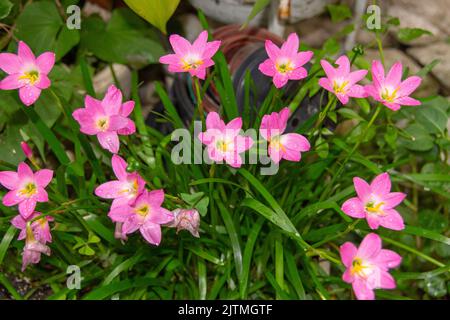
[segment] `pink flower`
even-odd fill
[[[265,45],[266,51],[269,57],[269,58],[259,65],[259,69],[263,74],[273,78],[273,82],[276,87],[279,88],[283,87],[290,80],[301,80],[307,76],[307,70],[303,67],[313,56],[313,51],[298,52],[299,46],[299,39],[296,33],[292,33],[288,36],[287,41],[282,44],[281,48],[278,48],[271,40],[266,40]]]
[[[42,253],[50,256],[51,252],[50,248],[44,243],[39,242],[35,237],[31,227],[27,226],[26,229],[26,241],[25,246],[23,250],[22,257],[22,273],[29,264],[36,264],[40,262],[41,256]]]
[[[336,60],[336,64],[340,67],[334,69],[331,64],[325,60],[321,60],[321,65],[325,72],[327,77],[319,79],[319,85],[325,89],[335,94],[341,103],[345,105],[349,102],[349,97],[362,98],[367,96],[363,86],[356,84],[356,83],[364,78],[367,73],[367,70],[360,70],[351,72],[350,67],[350,62],[347,56],[343,55]]]
[[[227,124],[225,125],[224,121],[220,119],[219,114],[215,112],[211,112],[207,114],[206,124],[207,130],[199,134],[198,137],[201,142],[207,146],[208,154],[210,159],[217,162],[225,161],[229,165],[236,168],[240,167],[242,164],[242,160],[239,154],[251,148],[253,144],[252,138],[239,135],[242,125],[242,118],[239,117],[232,120]]]
[[[127,236],[126,235],[123,231],[123,224],[122,222],[118,222],[115,224],[115,228],[114,237],[117,239],[125,241],[127,240]]]
[[[19,96],[22,102],[27,106],[34,104],[39,97],[43,89],[47,89],[52,84],[48,76],[55,63],[55,54],[52,52],[45,52],[36,58],[32,51],[24,42],[20,41],[18,45],[18,53],[17,55],[10,53],[0,53],[0,69],[7,73],[7,77],[0,81],[0,90],[10,90],[19,89]]]
[[[342,277],[345,282],[351,283],[356,296],[358,300],[375,300],[374,289],[394,289],[396,285],[394,278],[389,274],[388,269],[396,267],[400,265],[402,259],[400,255],[390,250],[382,249],[381,237],[373,233],[369,233],[363,240],[358,248],[351,242],[344,243],[340,248],[341,259],[346,268],[347,268]]]
[[[134,133],[136,129],[133,121],[128,118],[134,108],[134,101],[128,101],[122,104],[122,92],[113,85],[108,88],[105,98],[101,101],[88,96],[85,97],[85,107],[75,110],[72,114],[74,118],[80,125],[80,131],[85,134],[90,135],[97,135],[100,145],[105,149],[115,154],[119,151],[120,142],[118,135],[129,135]]]
[[[145,182],[137,172],[127,173],[127,164],[124,159],[117,155],[113,155],[111,162],[114,173],[118,180],[109,181],[97,187],[95,193],[97,196],[105,199],[114,199],[112,206],[112,208],[124,205],[132,205],[140,194],[144,191]]]
[[[22,141],[21,144],[21,148],[26,157],[31,160],[33,158],[33,154],[32,150],[28,144],[24,141]]]
[[[26,163],[23,162],[18,165],[18,172],[6,171],[0,172],[0,184],[1,184],[10,191],[3,197],[3,204],[6,206],[10,206],[19,205],[19,211],[23,218],[27,219],[31,216],[35,209],[37,202],[48,202],[48,195],[44,188],[51,182],[53,175],[53,171],[46,169],[40,170],[34,173]]]
[[[162,189],[149,192],[146,190],[139,196],[133,206],[127,205],[113,208],[108,215],[113,221],[123,223],[122,228],[123,235],[129,234],[139,230],[144,238],[151,244],[158,245],[161,241],[161,224],[165,224],[173,220],[173,214],[168,210],[161,207],[164,200],[164,192]]]
[[[408,96],[420,85],[422,80],[419,76],[413,76],[409,77],[403,81],[401,81],[402,75],[402,62],[395,62],[385,78],[384,68],[380,61],[373,61],[371,73],[372,73],[373,83],[364,87],[368,95],[372,96],[375,100],[380,102],[392,110],[395,111],[399,110],[402,105],[409,106],[416,106],[421,104],[421,102]]]
[[[221,41],[217,41],[207,42],[208,36],[208,32],[203,30],[192,44],[184,38],[176,34],[170,36],[169,40],[175,53],[162,56],[159,60],[160,63],[169,65],[168,70],[171,72],[189,72],[191,76],[197,77],[201,79],[205,79],[206,73],[206,69],[214,64],[213,57],[220,47]]]
[[[260,127],[260,135],[269,142],[268,151],[270,157],[275,163],[279,163],[283,158],[290,161],[300,161],[302,152],[308,151],[310,148],[310,144],[306,138],[300,134],[294,133],[281,134],[285,131],[290,112],[288,107],[282,109],[279,113],[275,112],[269,115],[264,115]]]
[[[175,219],[166,225],[169,227],[177,228],[177,233],[182,230],[186,230],[190,232],[193,236],[199,238],[200,236],[198,231],[200,224],[200,217],[199,212],[195,209],[181,209],[179,208],[172,211]]]
[[[353,180],[357,196],[346,201],[342,206],[341,210],[348,215],[355,218],[366,218],[368,224],[371,229],[376,229],[380,226],[394,230],[400,230],[404,229],[404,224],[403,219],[399,213],[394,208],[402,202],[407,195],[400,192],[390,192],[391,186],[390,178],[388,173],[383,173],[374,178],[370,185],[361,178],[355,177]]]
[[[36,240],[44,244],[48,242],[52,242],[52,238],[49,225],[48,221],[49,222],[54,221],[54,218],[50,216],[46,216],[31,222],[31,229],[33,233]],[[18,240],[22,240],[26,238],[26,234],[27,222],[33,219],[42,215],[43,214],[39,212],[35,212],[26,220],[20,215],[18,215],[11,220],[12,225],[21,230],[19,235]]]

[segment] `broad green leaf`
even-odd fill
[[[448,219],[442,214],[438,212],[433,211],[433,210],[426,209],[424,210],[419,211],[419,225],[425,229],[433,231],[440,233],[447,229],[448,225]]]
[[[406,128],[405,131],[410,135],[410,139],[403,138],[399,140],[400,145],[404,146],[408,149],[416,151],[425,151],[429,150],[434,146],[432,138],[424,127],[418,124],[414,123]]]
[[[151,24],[156,27],[165,34],[167,33],[166,29],[166,25],[168,21],[175,11],[179,4],[180,0],[124,0],[127,5],[134,11],[139,15],[146,20]]]
[[[447,126],[447,122],[448,118],[445,112],[441,109],[436,107],[431,103],[424,103],[418,111],[417,109],[416,117],[416,121],[422,125],[430,133],[443,133]]]
[[[340,22],[344,20],[352,17],[352,12],[348,6],[342,4],[338,5],[330,4],[326,6],[330,14],[333,23],[334,22]]]
[[[402,28],[398,30],[397,35],[398,39],[403,42],[409,42],[420,37],[424,35],[433,35],[430,31],[419,28]]]
[[[0,0],[0,20],[6,18],[9,14],[10,13],[13,6],[13,4],[8,0]]]

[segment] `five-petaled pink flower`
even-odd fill
[[[401,62],[395,62],[385,78],[384,67],[380,61],[375,60],[372,64],[372,68],[371,73],[372,73],[373,83],[364,87],[368,95],[372,96],[375,100],[380,102],[392,110],[395,111],[399,110],[402,105],[409,106],[416,106],[421,104],[421,102],[408,96],[420,85],[422,79],[418,76],[413,76],[409,77],[403,81],[401,80],[403,67]]]
[[[319,85],[325,89],[335,94],[341,103],[345,105],[349,102],[349,97],[362,98],[367,96],[363,86],[356,84],[356,83],[364,78],[367,73],[367,70],[360,70],[351,72],[350,66],[350,62],[347,56],[343,55],[336,60],[337,68],[334,68],[327,60],[321,60],[321,64],[327,77],[319,79]]]
[[[203,30],[192,44],[184,38],[176,34],[170,36],[169,40],[175,53],[162,56],[159,60],[160,63],[169,65],[168,70],[171,72],[189,72],[191,76],[197,77],[201,79],[205,79],[206,73],[206,69],[214,64],[212,58],[219,49],[221,41],[217,41],[207,42],[208,38],[208,32]]]
[[[0,69],[7,73],[7,77],[0,81],[0,90],[10,90],[19,89],[19,96],[22,102],[27,106],[34,104],[39,97],[42,90],[50,87],[51,82],[48,76],[55,63],[55,54],[52,52],[45,52],[36,58],[32,51],[24,42],[20,41],[18,45],[18,54],[4,53],[0,53]]]
[[[132,233],[139,230],[144,238],[151,244],[155,245],[159,245],[161,241],[161,225],[168,223],[173,220],[173,214],[168,210],[161,207],[164,200],[164,190],[156,190],[149,192],[145,189],[142,194],[137,199],[133,206],[127,205],[113,208],[108,215],[113,221],[123,223],[122,228],[122,234],[124,235]]]
[[[404,224],[403,219],[399,213],[394,208],[402,202],[407,195],[400,192],[390,192],[391,188],[391,181],[388,173],[383,173],[374,178],[370,185],[361,178],[355,177],[353,180],[357,196],[346,201],[342,206],[341,210],[348,215],[355,218],[366,218],[368,224],[371,229],[376,229],[380,226],[394,230],[400,230],[404,229]]]
[[[3,198],[3,204],[6,206],[13,206],[18,204],[20,213],[24,219],[28,219],[33,214],[37,202],[48,202],[48,195],[44,188],[51,182],[53,175],[53,170],[44,169],[37,171],[35,174],[26,163],[23,162],[19,164],[17,172],[9,171],[4,171],[0,172],[0,184],[10,190]]]
[[[388,269],[396,267],[400,265],[402,259],[400,255],[390,250],[382,249],[382,242],[380,237],[373,233],[369,233],[363,240],[358,249],[353,243],[349,242],[344,243],[340,248],[340,253],[341,259],[346,268],[342,277],[345,282],[352,284],[353,289],[358,300],[375,300],[374,289],[394,289],[396,285],[394,278],[389,274]]]
[[[207,146],[208,155],[211,160],[218,162],[224,161],[231,166],[237,168],[242,165],[242,160],[239,154],[251,148],[253,144],[253,138],[239,135],[242,125],[242,118],[239,117],[232,120],[226,125],[222,119],[221,121],[219,114],[215,112],[211,112],[207,114],[206,123],[206,131],[199,134],[198,137],[201,142]]]
[[[279,49],[271,40],[266,40],[265,45],[266,51],[269,57],[269,58],[259,65],[259,69],[263,74],[273,78],[273,82],[276,87],[279,88],[283,87],[290,80],[301,80],[307,76],[307,70],[303,67],[313,56],[313,51],[298,52],[299,46],[299,39],[296,33],[291,33]]]
[[[127,164],[124,159],[117,155],[113,155],[111,161],[113,170],[118,180],[111,181],[104,183],[96,188],[95,193],[98,197],[109,199],[113,199],[112,208],[124,205],[132,205],[140,194],[144,191],[145,182],[137,172],[127,173]]]
[[[279,163],[283,158],[290,161],[301,161],[301,152],[307,152],[310,148],[310,142],[303,136],[296,133],[291,133],[283,134],[286,128],[290,112],[288,107],[282,109],[279,113],[275,112],[269,115],[264,115],[260,127],[260,135],[269,142],[268,149],[268,154],[275,163]]]
[[[93,98],[89,96],[85,96],[85,107],[78,109],[73,112],[74,119],[80,124],[80,131],[85,134],[90,135],[96,135],[101,146],[112,153],[118,153],[120,144],[118,135],[130,135],[134,133],[136,129],[133,121],[128,117],[134,109],[135,101],[128,101],[122,104],[122,92],[113,85],[111,85],[108,89],[106,94],[102,101]]]
[[[40,216],[42,217],[32,222],[30,226],[36,240],[44,244],[52,242],[52,238],[49,225],[49,222],[54,221],[54,218],[50,216],[44,216],[39,212],[34,212],[28,219],[24,219],[21,215],[18,215],[11,220],[11,224],[18,229],[21,230],[19,235],[18,240],[22,240],[26,238],[26,234],[27,222],[32,220]]]

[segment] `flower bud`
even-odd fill
[[[31,160],[32,156],[33,158],[33,154],[32,150],[28,144],[24,141],[21,142],[21,147],[23,152],[28,159]]]

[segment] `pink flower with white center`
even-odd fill
[[[362,179],[357,177],[353,178],[353,180],[357,196],[346,201],[343,203],[341,210],[348,215],[355,218],[366,218],[368,224],[371,229],[377,229],[380,225],[386,228],[394,230],[400,230],[404,229],[404,224],[403,219],[399,213],[394,208],[402,202],[407,195],[400,192],[390,192],[391,188],[391,181],[388,173],[383,173],[374,178],[370,185]]]
[[[368,95],[372,96],[375,100],[380,102],[392,110],[395,111],[399,110],[402,105],[407,106],[417,106],[421,104],[421,102],[413,98],[409,97],[421,83],[422,79],[418,76],[412,76],[402,81],[402,62],[395,62],[385,78],[384,67],[380,61],[373,61],[371,70],[373,81],[372,85],[366,85],[365,89]]]
[[[159,60],[160,63],[169,65],[168,70],[171,72],[189,72],[191,76],[201,79],[205,79],[206,73],[206,69],[214,64],[213,57],[220,47],[221,41],[217,41],[207,42],[208,38],[208,32],[203,30],[192,44],[184,38],[176,34],[170,36],[169,40],[175,53],[162,56]]]
[[[12,90],[19,89],[19,96],[22,102],[27,106],[34,104],[40,96],[41,91],[50,87],[51,82],[48,76],[55,63],[55,54],[52,52],[45,52],[36,58],[32,51],[24,42],[20,41],[18,45],[18,54],[4,53],[0,53],[0,69],[7,73],[7,77],[0,81],[0,90]]]
[[[106,199],[114,199],[112,206],[112,208],[124,205],[132,205],[140,194],[144,191],[145,186],[145,182],[141,176],[136,172],[129,173],[127,170],[128,165],[124,159],[117,155],[113,155],[111,162],[113,171],[118,180],[115,180],[104,183],[95,189],[95,194],[99,197]]]
[[[397,286],[394,278],[388,273],[389,269],[394,268],[400,265],[402,259],[400,255],[390,250],[382,249],[382,242],[380,237],[373,233],[369,233],[363,240],[358,249],[353,243],[349,242],[344,243],[340,248],[340,253],[341,259],[346,268],[347,268],[342,277],[345,282],[352,284],[353,290],[358,300],[375,300],[374,289],[393,289]]]
[[[268,154],[275,163],[279,163],[283,158],[290,161],[295,161],[297,162],[301,160],[301,152],[305,152],[310,150],[310,144],[304,136],[296,133],[291,133],[283,134],[286,129],[288,119],[289,119],[290,110],[287,107],[282,109],[279,113],[275,112],[269,115],[264,115],[261,124],[259,131],[261,136],[268,141]]]
[[[116,207],[112,209],[108,215],[113,221],[123,223],[122,228],[122,234],[124,235],[132,233],[140,229],[140,231],[145,240],[154,245],[159,245],[161,241],[161,225],[168,223],[173,220],[173,214],[168,210],[161,207],[164,200],[164,191],[161,189],[149,192],[146,190],[139,196],[133,206],[126,205],[121,207]]]
[[[239,135],[242,125],[242,118],[239,117],[232,120],[226,125],[222,119],[221,121],[219,114],[215,112],[211,112],[207,114],[206,123],[206,131],[199,134],[198,137],[201,142],[207,146],[208,155],[210,159],[216,162],[220,162],[224,161],[232,167],[239,168],[242,164],[242,160],[239,154],[251,148],[253,144],[253,138]]]
[[[44,169],[37,171],[35,174],[26,163],[23,162],[19,164],[17,172],[9,171],[4,171],[0,172],[0,184],[1,184],[10,191],[3,196],[3,204],[6,206],[10,206],[19,205],[19,212],[26,221],[33,213],[37,202],[48,202],[48,195],[44,188],[51,182],[53,175],[53,170]]]
[[[74,118],[80,125],[80,131],[85,134],[90,135],[96,135],[101,146],[105,149],[115,154],[119,152],[120,143],[118,135],[132,135],[136,130],[134,122],[128,117],[134,109],[135,101],[128,101],[122,104],[122,92],[112,84],[108,89],[106,94],[102,101],[93,98],[89,96],[85,96],[85,107],[75,110],[72,114]]]
[[[310,61],[313,55],[313,51],[298,52],[299,46],[299,39],[296,33],[291,33],[279,49],[271,40],[266,40],[265,45],[266,51],[269,57],[269,58],[259,65],[259,69],[263,74],[273,78],[274,87],[280,88],[287,84],[288,80],[301,80],[307,76],[307,70],[302,66]]]
[[[31,223],[31,228],[36,240],[44,244],[48,242],[52,242],[52,238],[49,225],[49,222],[54,221],[54,218],[50,216],[44,216],[36,220]],[[11,220],[11,224],[15,227],[21,231],[19,235],[18,240],[22,240],[26,238],[26,234],[27,222],[33,219],[42,215],[43,214],[39,212],[35,212],[26,220],[20,215],[18,215]]]
[[[31,227],[27,225],[26,230],[26,240],[22,255],[22,273],[29,264],[35,264],[39,263],[41,258],[41,254],[46,254],[48,257],[51,253],[50,248],[44,243],[42,243],[36,239],[33,231]]]
[[[363,98],[367,97],[367,93],[365,91],[363,86],[356,84],[356,83],[364,78],[367,73],[367,70],[360,70],[351,72],[350,66],[350,62],[347,56],[343,55],[336,60],[337,68],[334,68],[327,60],[321,60],[321,64],[327,77],[319,79],[319,85],[325,89],[335,94],[339,101],[344,105],[348,103],[350,97],[359,98]]]
[[[200,217],[199,212],[195,209],[181,209],[179,208],[172,211],[174,216],[174,220],[165,226],[171,227],[177,229],[177,233],[182,230],[186,230],[190,232],[193,236],[199,238],[200,236],[198,231],[200,224]]]

